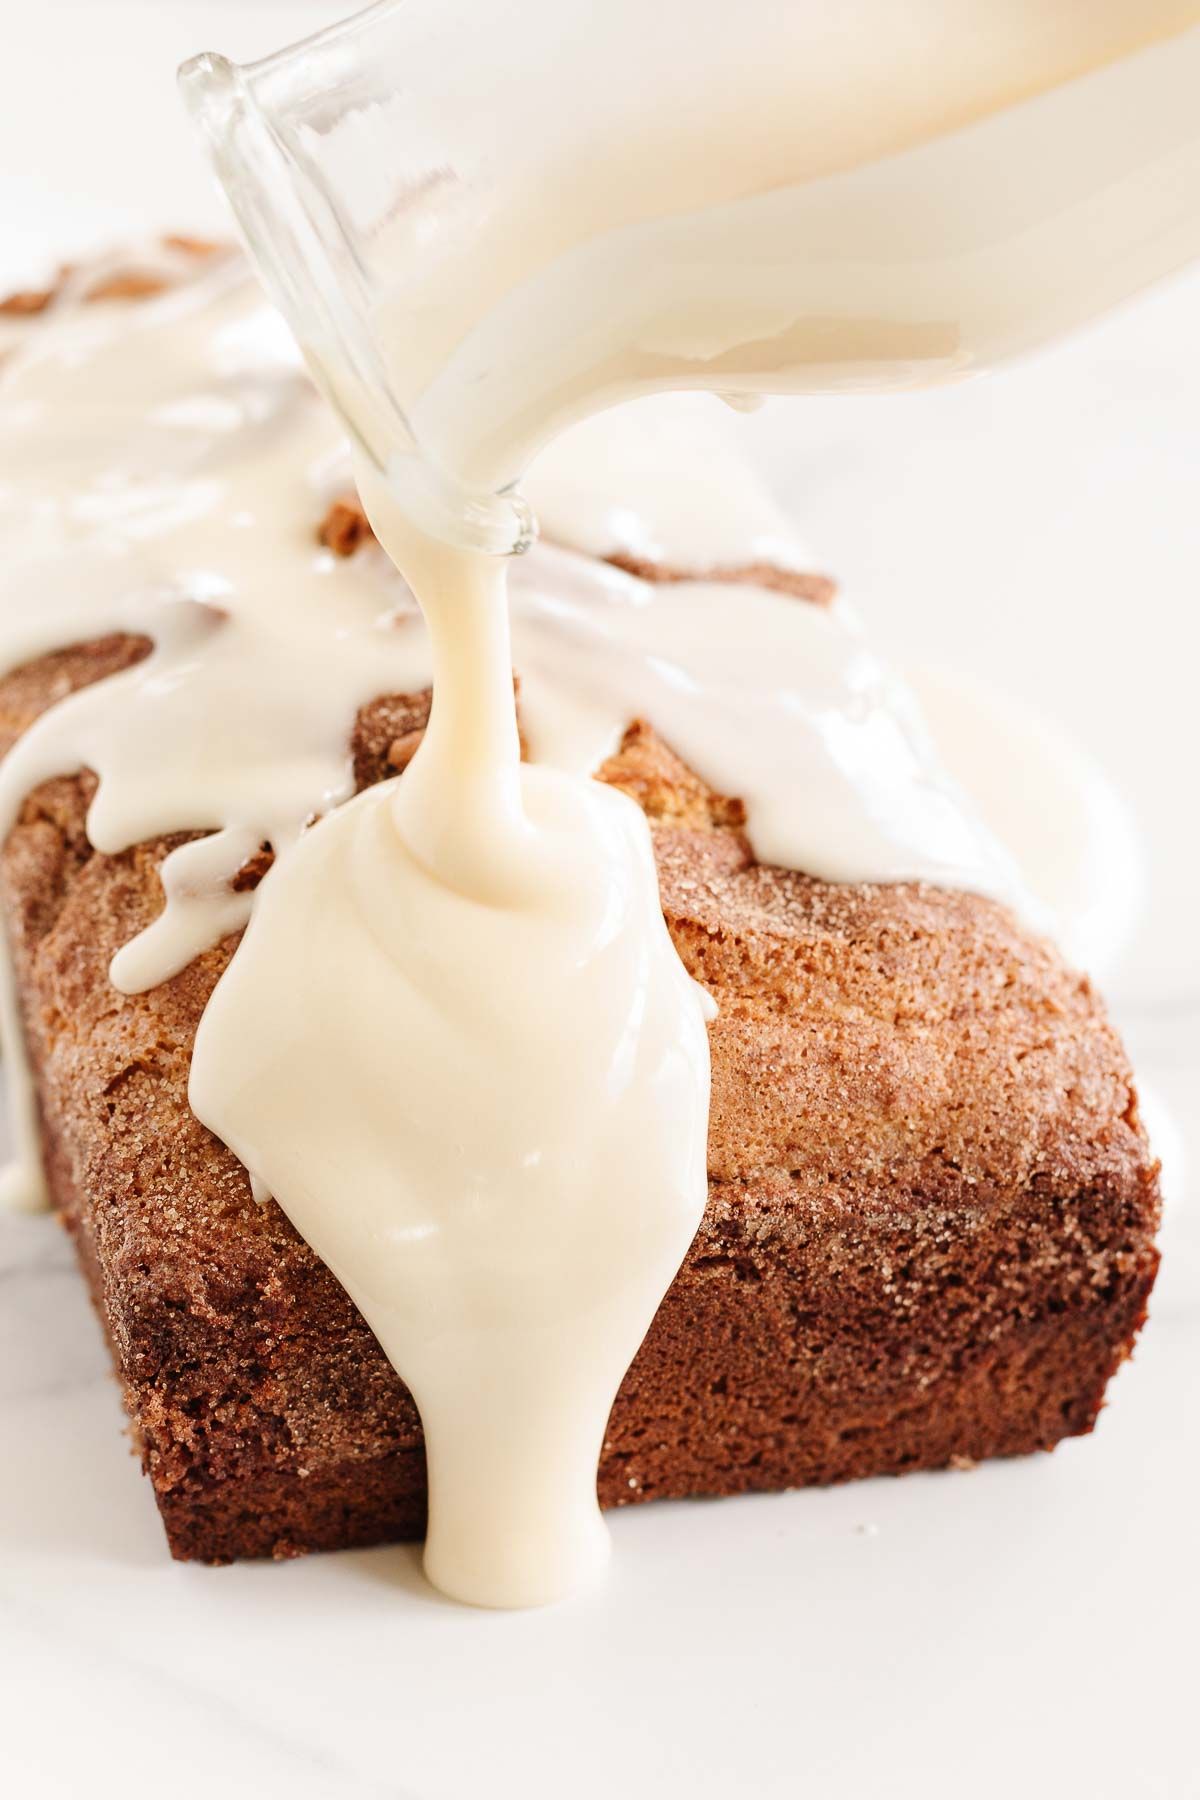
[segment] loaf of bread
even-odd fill
[[[1108,1382],[1141,1326],[1156,1267],[1157,1183],[1124,1053],[1090,985],[991,901],[920,886],[833,886],[753,861],[736,803],[711,793],[643,723],[632,723],[620,752],[601,773],[641,804],[652,824],[666,917],[682,960],[720,1003],[711,1031],[713,1089],[707,1214],[614,1404],[599,1473],[603,1504],[803,1486],[1042,1450],[1093,1427]],[[420,1422],[410,1397],[342,1288],[271,1202],[256,1204],[243,1168],[190,1114],[186,1093],[191,1044],[208,995],[236,947],[230,938],[166,984],[128,999],[109,984],[109,958],[160,910],[159,864],[178,837],[109,857],[90,848],[83,823],[92,780],[85,772],[31,793],[0,858],[0,886],[35,1080],[52,1198],[78,1247],[174,1555],[216,1562],[415,1537],[424,1528],[425,1476]],[[0,742],[6,747],[50,703],[146,653],[145,641],[112,636],[41,659],[0,681]],[[384,697],[360,714],[353,747],[360,786],[402,769],[427,719],[428,695]]]

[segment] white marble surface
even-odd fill
[[[1200,1794],[1196,1638],[1200,1481],[1200,1200],[1178,1154],[1200,1169],[1200,858],[1196,838],[1200,398],[1200,278],[1190,278],[999,380],[913,399],[776,406],[746,426],[752,447],[876,627],[901,654],[959,666],[1053,712],[1116,773],[1149,850],[1148,906],[1111,992],[1141,1070],[1168,1109],[1172,1197],[1152,1321],[1093,1437],[1033,1461],[814,1494],[640,1510],[617,1518],[615,1574],[601,1594],[542,1615],[477,1615],[439,1601],[423,1585],[414,1552],[391,1550],[215,1572],[168,1563],[148,1490],[129,1455],[101,1341],[65,1244],[49,1220],[0,1221],[0,1781],[23,1800],[88,1793],[474,1800],[478,1796],[791,1796],[867,1800],[882,1795],[1184,1800]],[[220,219],[175,104],[170,66],[205,43],[248,56],[339,10],[316,0],[41,0],[0,65],[0,279],[58,252],[156,223],[205,228]]]

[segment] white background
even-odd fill
[[[0,1220],[0,1780],[19,1797],[94,1794],[467,1797],[812,1795],[814,1800],[869,1800],[876,1795],[1184,1800],[1200,1794],[1196,1636],[1200,1481],[1200,1226],[1179,1149],[1200,1153],[1200,872],[1196,796],[1200,627],[1200,277],[1187,277],[1079,338],[993,380],[913,398],[777,404],[745,427],[770,480],[894,654],[962,668],[1048,711],[1106,764],[1138,818],[1148,857],[1148,904],[1110,994],[1140,1070],[1167,1103],[1170,1204],[1153,1319],[1094,1436],[1027,1463],[777,1498],[646,1509],[617,1518],[614,1577],[599,1595],[541,1615],[482,1616],[442,1603],[422,1585],[415,1553],[403,1549],[213,1572],[168,1563],[149,1493],[129,1457],[101,1343],[65,1245],[49,1220]],[[0,85],[0,286],[80,249],[157,226],[220,230],[223,217],[172,89],[175,62],[203,47],[247,59],[337,15],[338,5],[254,0],[5,0]]]

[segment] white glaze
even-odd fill
[[[662,919],[647,821],[629,799],[584,777],[519,764],[499,568],[483,564],[474,591],[460,575],[420,581],[434,630],[435,700],[428,733],[403,779],[374,788],[321,823],[265,882],[246,940],[207,1008],[197,1040],[190,1089],[192,1106],[260,1177],[353,1296],[419,1403],[431,1486],[425,1571],[444,1592],[476,1604],[529,1606],[558,1598],[595,1578],[609,1550],[596,1499],[596,1462],[615,1393],[705,1208],[709,1065],[704,1019],[712,1011],[679,962]]]
[[[98,848],[114,852],[158,833],[205,829],[221,835],[176,853],[164,867],[167,911],[114,961],[114,981],[129,992],[170,976],[204,945],[244,923],[250,904],[226,883],[259,841],[285,852],[309,817],[329,811],[353,791],[347,746],[357,708],[379,693],[424,687],[432,672],[425,632],[408,594],[376,551],[345,562],[315,544],[315,523],[350,473],[337,428],[307,382],[289,336],[237,269],[226,269],[193,290],[130,306],[99,305],[30,322],[0,388],[0,512],[9,552],[0,582],[0,661],[6,666],[113,629],[146,633],[155,651],[133,669],[60,702],[23,736],[0,770],[0,825],[39,779],[90,765],[101,778],[88,829]],[[587,770],[611,750],[632,713],[645,711],[727,791],[754,794],[754,840],[763,851],[829,876],[911,874],[1009,892],[993,847],[942,781],[902,691],[871,657],[844,608],[831,617],[783,595],[711,584],[654,587],[548,543],[513,569],[515,657],[526,681],[525,726],[541,758],[571,771]],[[669,557],[739,567],[765,558],[804,567],[804,547],[739,465],[713,404],[687,397],[595,421],[530,475],[530,492],[557,538]],[[742,642],[753,614],[802,703],[777,711],[790,736],[777,757],[762,734],[744,733],[752,659],[733,676],[721,648]],[[825,843],[790,802],[792,758],[829,791],[823,816],[839,815],[838,839]],[[25,1152],[12,1191],[36,1198],[38,1161],[27,1090],[16,1077],[13,1105]],[[834,738],[883,750],[847,779]],[[699,554],[686,555],[688,493],[705,495]],[[636,461],[638,492],[622,509],[618,470],[625,455]],[[599,468],[597,524],[585,505],[588,459]],[[692,617],[694,665],[670,642]],[[897,748],[907,808],[894,815]],[[859,862],[838,848],[859,839]]]
[[[0,830],[6,832],[24,795],[43,778],[91,766],[100,778],[87,826],[95,847],[113,853],[158,833],[208,829],[221,835],[202,849],[188,846],[164,865],[169,908],[146,936],[120,953],[112,971],[119,986],[147,986],[172,974],[203,946],[246,921],[247,903],[226,885],[249,851],[265,839],[285,849],[310,817],[347,798],[354,788],[347,743],[357,709],[381,690],[410,680],[414,657],[390,618],[390,600],[317,547],[312,531],[323,501],[311,478],[337,439],[278,318],[257,302],[241,271],[225,271],[194,291],[131,306],[98,305],[35,323],[0,387],[0,510],[8,551],[0,582],[0,660],[7,669],[46,651],[113,631],[142,632],[154,641],[153,654],[134,668],[58,703],[26,732],[0,768]],[[40,1196],[37,1143],[28,1083],[18,1076],[12,1105],[23,1170],[11,1189],[28,1204]]]

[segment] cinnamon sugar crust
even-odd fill
[[[921,886],[834,886],[753,862],[737,802],[709,791],[642,721],[599,774],[640,803],[651,821],[666,918],[683,961],[715,995],[709,1206],[695,1241],[623,1385],[611,1417],[598,1479],[603,1503],[799,1486],[1034,1451],[1092,1427],[1110,1376],[1132,1347],[1156,1272],[1157,1183],[1124,1053],[1089,983],[991,901]],[[137,1442],[175,1555],[216,1561],[413,1537],[424,1528],[424,1462],[417,1410],[348,1297],[274,1204],[255,1205],[242,1167],[187,1109],[186,1080],[197,1020],[237,941],[232,937],[151,993],[125,998],[108,983],[108,959],[160,910],[159,866],[178,836],[105,857],[88,845],[83,822],[93,779],[87,773],[46,783],[30,797],[0,859],[0,876],[55,1202],[74,1238],[111,1346]],[[43,659],[0,680],[0,727],[5,745],[61,694],[137,660],[145,641],[109,638]],[[428,694],[382,698],[359,715],[352,748],[360,787],[403,767],[426,722]]]

